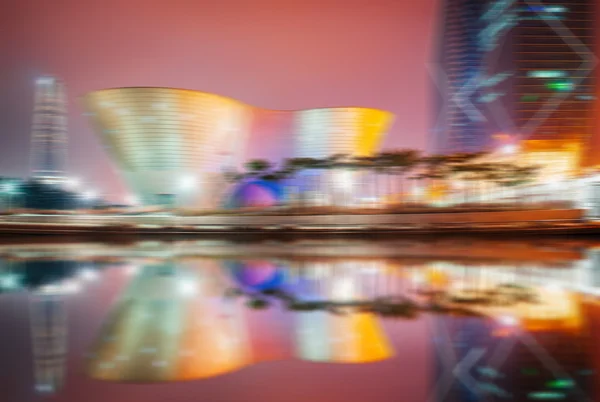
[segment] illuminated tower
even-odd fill
[[[593,117],[592,112],[595,96],[595,81],[593,72],[595,67],[595,58],[593,54],[594,32],[594,1],[590,0],[573,1],[559,0],[536,2],[518,0],[519,24],[515,30],[514,51],[516,78],[514,85],[517,105],[516,122],[525,138],[550,140],[561,139],[576,139],[588,142],[591,138]]]
[[[442,4],[441,29],[433,72],[438,92],[436,96],[434,134],[430,145],[432,153],[440,153],[462,151],[474,151],[479,149],[484,135],[483,121],[477,108],[473,101],[478,88],[477,84],[482,67],[483,55],[478,45],[477,37],[482,30],[480,18],[482,14],[484,5],[481,1],[473,0],[447,0]]]
[[[34,178],[51,183],[60,183],[64,181],[65,175],[67,144],[67,131],[66,100],[65,87],[63,82],[52,76],[39,77],[36,83],[34,110],[31,144],[31,171]]]
[[[32,344],[34,363],[35,388],[38,393],[54,393],[60,389],[64,383],[67,348],[67,314],[63,297],[59,292],[47,291],[37,291],[30,298],[30,317]]]
[[[439,95],[434,111],[436,120],[430,150],[436,153],[488,150],[492,145],[491,136],[498,133],[516,134],[520,139],[551,140],[577,140],[586,145],[593,141],[593,107],[596,96],[594,70],[596,64],[594,54],[594,1],[588,0],[575,2],[563,0],[534,1],[530,0],[446,0],[439,46],[434,72]]]

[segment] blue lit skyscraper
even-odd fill
[[[34,110],[31,144],[31,166],[32,176],[39,180],[51,183],[62,183],[65,178],[67,143],[67,126],[65,86],[63,82],[52,76],[39,77],[36,82]]]
[[[578,139],[588,142],[592,133],[594,115],[592,111],[596,95],[594,73],[595,64],[594,49],[594,14],[595,6],[592,0],[569,1],[563,0],[549,0],[542,2],[518,0],[519,23],[515,31],[515,44],[514,53],[516,76],[515,82],[517,111],[515,119],[524,136],[529,136],[533,139]]]
[[[495,134],[506,134],[519,140],[576,140],[588,147],[593,140],[593,106],[596,98],[594,49],[594,2],[590,0],[573,1],[559,0],[444,0],[439,47],[436,51],[435,76],[438,93],[434,110],[434,123],[429,152],[436,153],[467,152],[492,150]]]
[[[434,153],[454,152],[460,150],[469,151],[478,149],[484,133],[483,121],[477,109],[472,103],[478,90],[477,85],[483,64],[483,53],[478,44],[478,36],[483,27],[480,17],[483,12],[484,4],[478,0],[446,0],[442,6],[442,22],[433,74],[439,92],[436,100],[434,136],[431,146]]]

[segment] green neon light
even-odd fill
[[[564,81],[557,81],[555,82],[551,82],[546,84],[546,87],[551,90],[560,92],[564,92],[573,90],[574,86],[572,82]]]
[[[546,386],[550,388],[562,389],[571,388],[575,385],[573,380],[569,379],[555,379],[557,380],[553,380],[546,383]]]
[[[558,400],[565,399],[565,394],[558,392],[540,391],[542,392],[533,392],[528,394],[528,399],[537,400]]]
[[[566,72],[565,71],[557,70],[537,70],[533,71],[530,71],[527,73],[528,77],[537,78],[562,78],[566,76]]]

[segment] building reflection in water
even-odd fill
[[[301,359],[319,362],[342,363],[365,363],[378,361],[391,358],[394,353],[391,345],[377,317],[373,314],[349,311],[338,316],[327,312],[303,312],[295,313],[295,322],[296,356]]]
[[[313,258],[311,250],[300,256],[269,258],[257,252],[250,257],[229,257],[228,261],[215,257],[188,255],[169,261],[159,260],[169,254],[160,249],[155,254],[144,250],[133,256],[114,258],[131,262],[128,268],[113,273],[131,280],[97,336],[86,367],[93,378],[112,381],[153,382],[201,379],[231,373],[258,363],[292,359],[342,364],[383,362],[396,356],[392,342],[398,345],[398,358],[392,363],[408,368],[412,362],[402,360],[404,346],[411,349],[416,342],[429,346],[429,401],[555,400],[570,401],[592,400],[600,395],[597,374],[600,363],[600,348],[596,343],[600,333],[600,251],[587,248],[579,257],[557,261],[516,261],[444,259],[434,262],[427,258],[368,258],[322,255]],[[29,319],[31,324],[32,364],[35,391],[52,395],[64,388],[68,359],[68,310],[75,308],[68,294],[84,288],[93,276],[81,262],[54,255],[52,262],[44,255],[37,255],[35,260],[25,256],[0,264],[0,292],[17,292],[28,287]],[[463,313],[440,314],[420,307],[414,319],[430,329],[419,337],[409,336],[404,315],[392,316],[363,307],[378,300],[398,300],[405,298],[426,305],[428,294],[442,295],[441,302],[463,308]],[[509,293],[517,291],[535,295],[534,302],[505,300]],[[298,303],[313,303],[312,308],[298,308]],[[251,303],[259,297],[267,301],[266,305]],[[293,367],[279,364],[270,367],[277,370]],[[243,293],[231,296],[231,288],[240,289]],[[151,259],[155,262],[146,266],[136,264]],[[80,336],[75,322],[72,337]],[[331,366],[320,365],[320,370],[332,370]],[[285,299],[291,295],[296,305]],[[282,291],[285,297],[271,292]]]
[[[566,289],[565,285],[573,282],[556,280],[567,272],[560,269],[546,268],[546,282],[540,281],[535,269],[519,267],[517,272],[505,267],[472,267],[467,271],[462,267],[444,264],[433,267],[437,287],[444,286],[449,296],[469,304],[471,309],[481,314],[482,318],[431,316],[434,345],[436,381],[433,387],[432,400],[452,402],[456,401],[519,400],[542,400],[546,399],[572,401],[588,400],[594,365],[590,314],[584,315],[583,310],[589,302],[585,296]],[[500,298],[491,303],[473,301],[476,297],[504,286],[517,285],[534,292],[536,301],[529,303],[509,303]]]
[[[68,296],[78,292],[83,285],[84,279],[80,277],[83,273],[95,278],[97,274],[94,270],[84,268],[82,264],[75,261],[62,260],[34,261],[17,263],[19,271],[23,273],[22,285],[30,289],[28,300],[33,360],[34,364],[35,389],[38,394],[55,394],[63,388],[66,376],[66,366],[68,351],[68,315],[67,304]]]
[[[285,311],[280,308],[251,308],[252,304],[248,302],[249,306],[244,309],[244,317],[252,352],[253,362],[257,363],[266,361],[285,360],[290,359],[292,355],[290,342],[287,338],[288,328],[287,322],[289,318]],[[286,266],[279,261],[253,258],[255,259],[227,260],[220,262],[230,288],[237,288],[252,294],[259,294],[264,291],[275,289],[285,289],[288,283],[288,271]]]
[[[241,306],[222,298],[224,290],[218,272],[212,269],[192,270],[169,262],[144,267],[132,281],[122,298],[114,308],[98,338],[89,363],[89,372],[92,377],[105,380],[143,382],[200,379],[235,371],[251,363],[252,359]]]
[[[254,291],[266,290],[265,283],[284,287],[292,284],[284,283],[280,267],[257,261],[239,261],[235,264],[227,263],[222,268],[207,259],[194,269],[185,263],[177,265],[173,262],[143,267],[131,282],[104,325],[93,348],[88,366],[89,373],[94,378],[104,380],[138,382],[173,381],[205,378],[234,371],[251,364],[263,361],[293,358],[294,354],[300,359],[344,363],[372,362],[390,358],[393,354],[392,348],[379,322],[379,318],[373,314],[347,309],[339,315],[326,312],[283,312],[279,309],[253,310],[239,300],[227,296],[227,289],[233,285],[241,285]],[[350,277],[342,275],[330,279],[327,285],[328,296],[341,300],[362,298],[359,283]],[[289,345],[285,323],[292,314],[295,324],[295,347]]]
[[[376,314],[360,311],[354,307],[342,307],[333,311],[295,312],[294,317],[294,335],[296,343],[295,351],[297,358],[317,362],[344,363],[366,363],[389,359],[395,354]],[[342,303],[356,301],[364,301],[368,299],[367,292],[373,290],[365,276],[379,273],[377,265],[343,262],[323,262],[307,269],[311,281],[304,287],[305,297]]]
[[[594,364],[592,357],[592,339],[588,328],[547,328],[536,327],[535,331],[528,330],[526,325],[512,320],[495,321],[485,318],[463,318],[440,316],[432,318],[432,328],[434,343],[435,378],[431,400],[452,402],[456,401],[519,400],[539,400],[546,399],[576,401],[587,400],[590,390]]]
[[[98,279],[97,267],[71,260],[54,259],[56,260],[0,260],[0,293],[28,290],[27,299],[28,304],[32,361],[33,365],[34,387],[36,393],[50,395],[58,393],[64,386],[67,371],[66,367],[68,352],[68,339],[69,325],[67,304],[70,296],[82,290],[88,282]]]
[[[31,293],[29,297],[31,336],[34,365],[35,388],[38,393],[51,394],[61,389],[64,383],[65,375],[65,365],[67,353],[68,317],[63,292],[57,289],[41,289]]]
[[[325,300],[339,302],[368,300],[367,292],[373,292],[371,284],[364,275],[371,275],[379,273],[380,266],[372,263],[343,262],[322,262],[311,264],[287,264],[287,269],[273,262],[253,260],[232,262],[228,260],[225,264],[237,284],[246,289],[257,292],[276,289],[283,290],[296,297],[306,300]],[[303,360],[337,363],[365,363],[383,360],[393,356],[393,350],[376,315],[359,311],[354,308],[344,308],[334,313],[327,311],[287,311],[292,316],[294,336],[294,356]],[[272,345],[281,342],[280,338],[271,340]]]
[[[433,351],[432,400],[441,401],[529,400],[549,398],[578,401],[589,392],[595,370],[593,335],[595,301],[569,288],[593,274],[588,263],[579,261],[568,267],[477,265],[420,262],[410,264],[371,260],[330,259],[277,261],[266,259],[226,261],[204,258],[193,262],[167,262],[144,267],[139,270],[109,317],[95,344],[89,366],[91,376],[101,380],[143,382],[201,379],[227,373],[264,361],[298,359],[313,362],[348,363],[370,363],[392,358],[395,353],[383,323],[386,317],[351,304],[404,296],[423,303],[423,290],[431,290],[443,294],[447,303],[465,306],[474,316],[435,315],[423,308],[419,317],[431,324],[428,336]],[[316,302],[314,310],[295,309],[286,299],[273,296],[274,289],[293,295],[296,301]],[[512,288],[535,295],[535,301],[505,301],[505,293]],[[254,298],[269,299],[268,303],[259,308],[248,302]],[[227,296],[232,287],[242,289],[242,296]],[[318,307],[322,301],[337,303],[337,308]],[[481,295],[494,294],[494,300],[480,301]]]

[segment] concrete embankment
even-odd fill
[[[26,215],[5,217],[0,223],[0,234],[34,234],[63,235],[78,234],[111,235],[153,235],[176,234],[196,235],[209,234],[303,234],[318,235],[379,233],[434,234],[472,233],[477,234],[559,234],[596,233],[600,232],[600,226],[583,220],[583,210],[565,209],[563,210],[537,210],[412,214],[351,215],[306,215],[302,216],[282,215],[222,215],[183,217],[177,216],[148,216],[88,215],[58,216]]]

